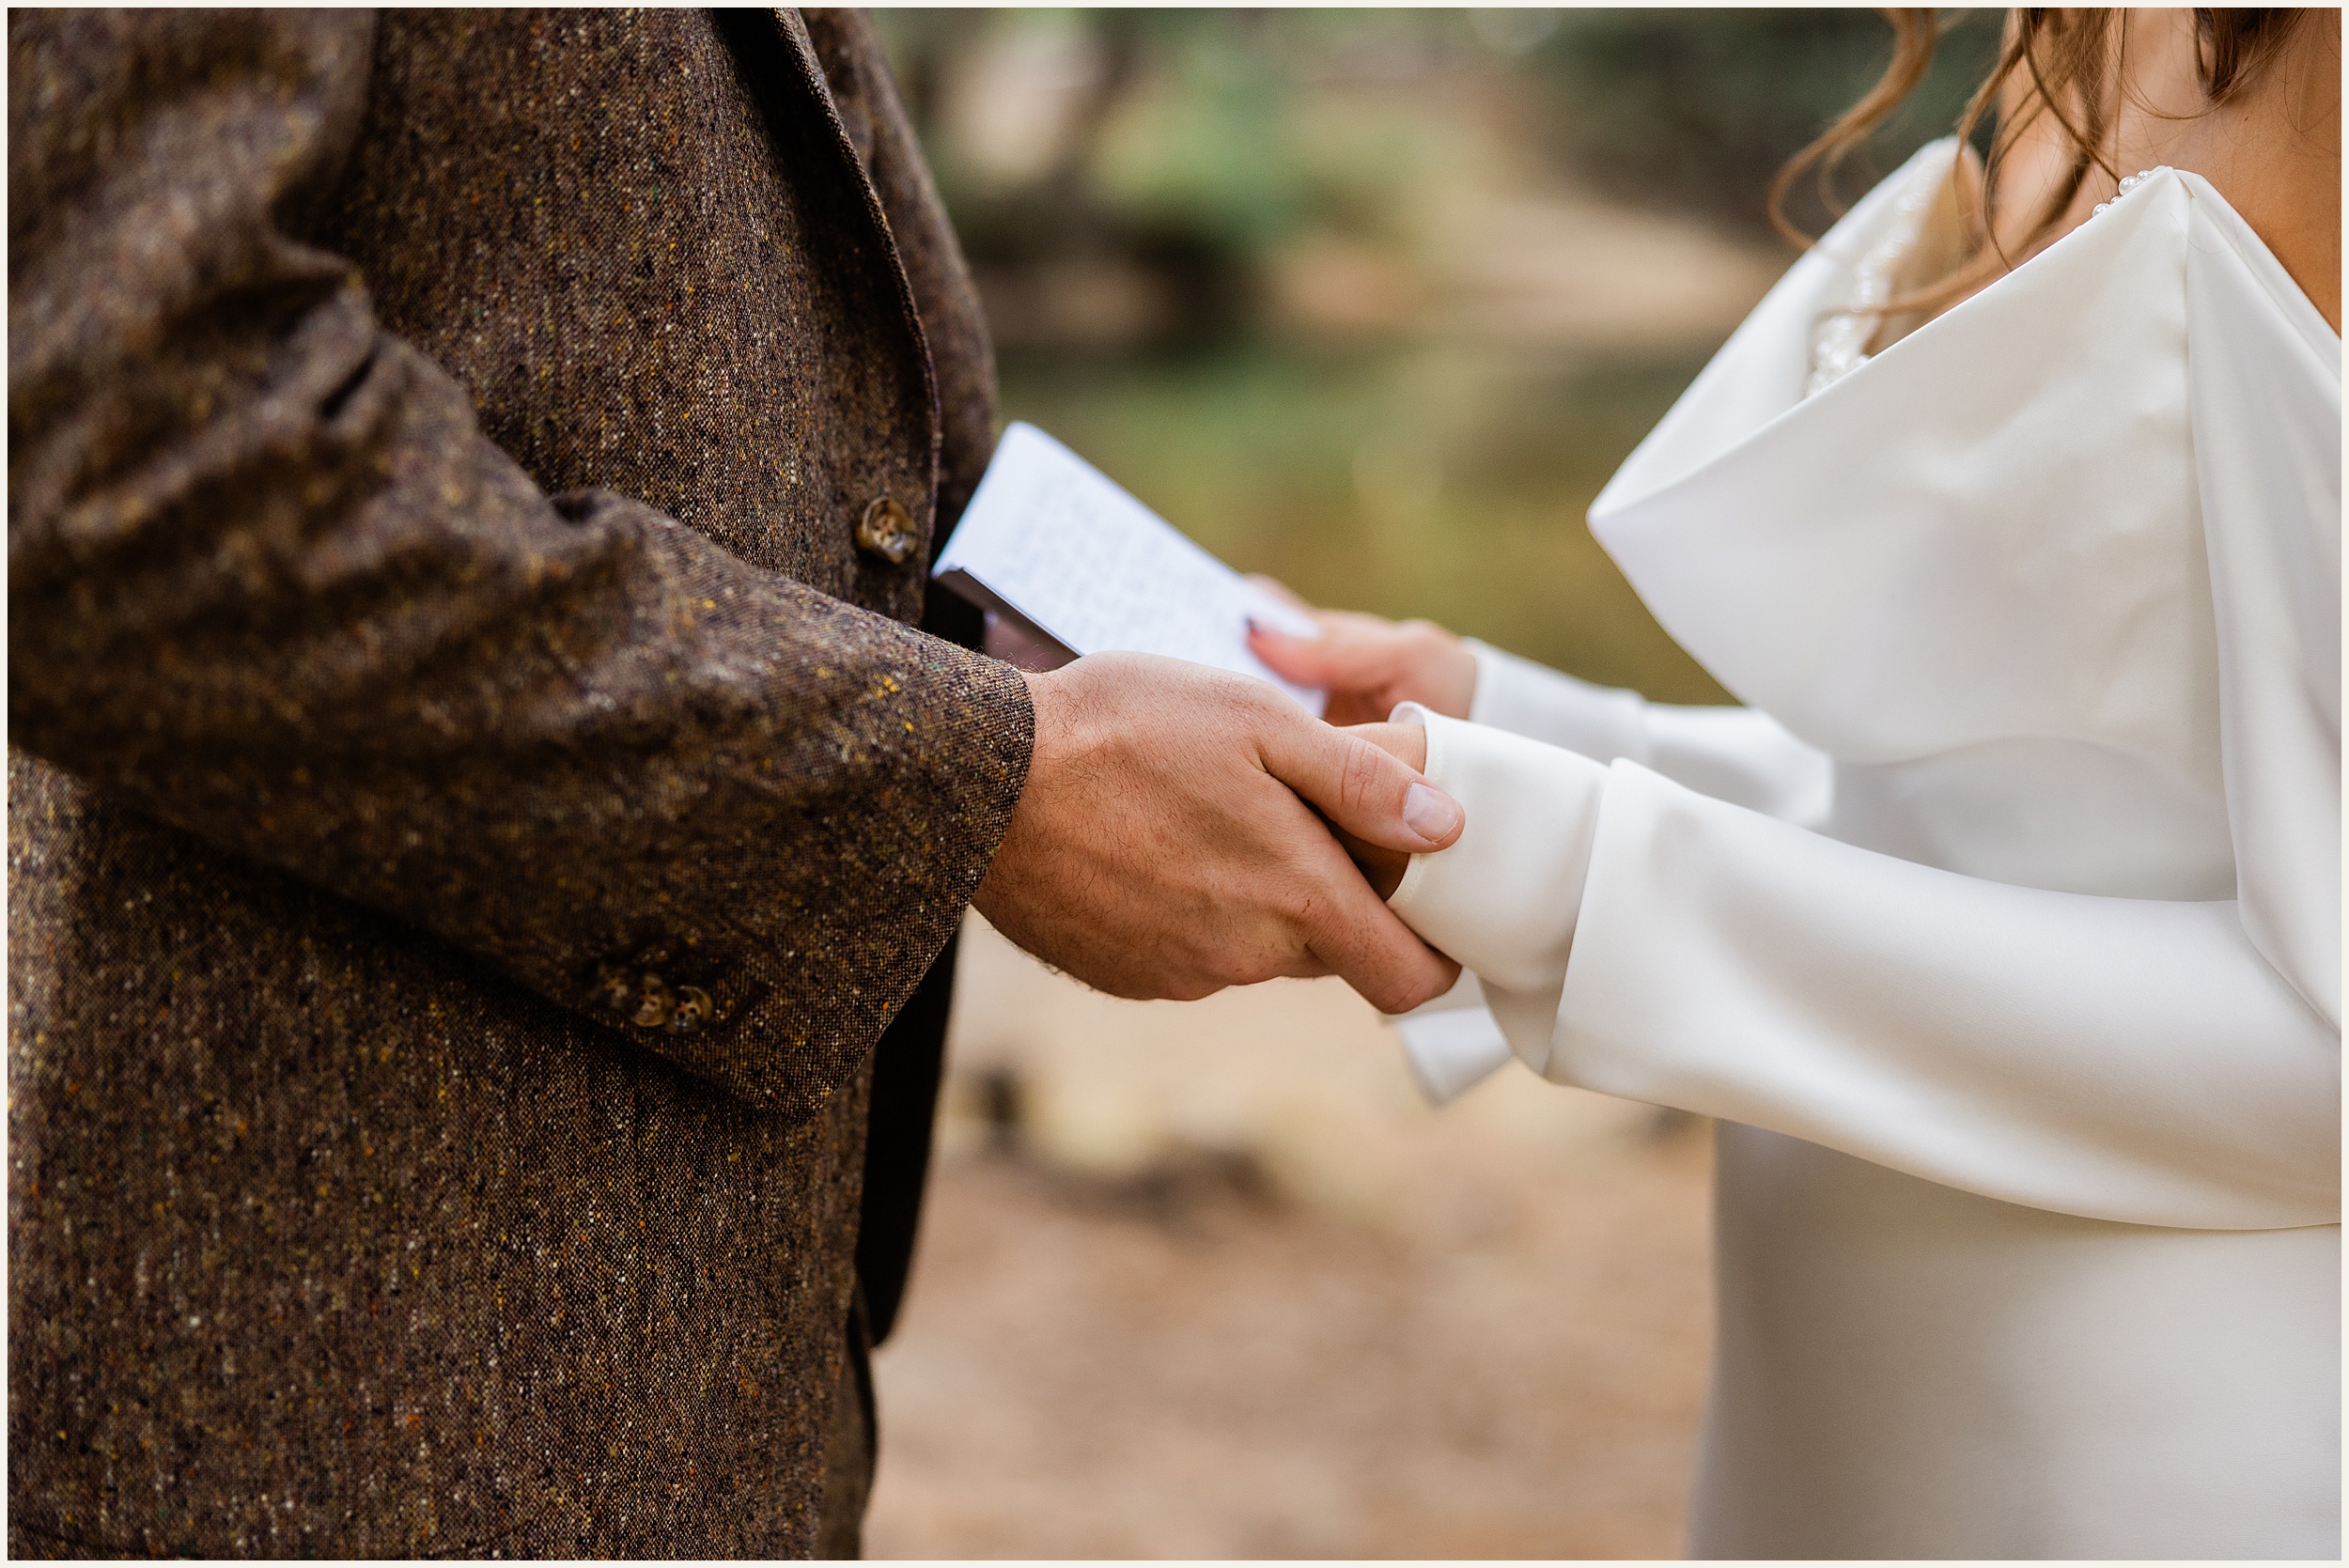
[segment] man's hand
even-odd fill
[[[1330,693],[1325,716],[1331,724],[1347,725],[1383,721],[1399,702],[1415,701],[1447,717],[1467,719],[1478,677],[1475,657],[1458,636],[1430,621],[1419,620],[1398,623],[1366,613],[1315,611],[1274,580],[1258,576],[1253,581],[1311,615],[1322,629],[1320,638],[1296,637],[1261,624],[1250,627],[1251,648],[1271,670],[1296,684]]]
[[[1388,909],[1331,835],[1331,825],[1361,844],[1404,857],[1452,844],[1465,821],[1459,806],[1380,747],[1315,721],[1278,691],[1258,681],[1149,655],[1095,654],[1053,673],[1027,675],[1035,707],[1034,756],[1012,822],[974,903],[1013,942],[1091,985],[1118,996],[1190,999],[1268,978],[1338,973],[1383,1012],[1403,1012],[1450,988],[1458,967],[1425,946]]]
[[[1393,895],[1408,866],[1409,854],[1365,842],[1340,829],[1338,838],[1382,900]],[[1426,731],[1417,723],[1375,722],[1353,725],[1346,732],[1374,743],[1416,772],[1424,770],[1426,755]]]

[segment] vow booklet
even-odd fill
[[[1009,426],[975,493],[932,569],[939,583],[1076,656],[1115,650],[1153,653],[1247,675],[1270,682],[1319,716],[1326,695],[1284,682],[1252,655],[1245,636],[1249,618],[1300,635],[1317,635],[1315,623],[1218,560],[1057,441],[1029,424]]]

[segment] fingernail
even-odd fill
[[[1453,799],[1429,784],[1414,781],[1408,789],[1403,813],[1405,824],[1430,843],[1439,842],[1453,831],[1462,821],[1462,809]]]

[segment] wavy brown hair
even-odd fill
[[[2012,8],[1998,61],[1959,116],[1954,132],[1963,143],[1998,109],[1980,181],[1961,181],[1961,207],[1967,220],[1968,259],[1936,284],[1884,307],[1887,312],[1934,308],[2014,265],[2014,256],[1998,241],[1988,219],[1997,203],[2001,165],[2021,136],[2044,116],[2054,118],[2070,150],[2069,165],[2023,230],[2019,250],[2027,256],[2070,206],[2093,169],[2120,179],[2109,152],[2124,36],[2119,8]],[[1783,216],[1782,200],[1796,179],[1812,171],[1833,208],[1829,183],[1835,171],[1926,77],[1941,31],[1940,12],[1928,8],[1883,10],[1894,32],[1893,59],[1869,92],[1786,163],[1771,185],[1767,211],[1778,231],[1800,246],[1812,242]],[[2217,104],[2239,93],[2274,56],[2302,12],[2285,8],[2194,8],[2198,58],[2206,102]]]

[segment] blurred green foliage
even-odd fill
[[[1373,234],[1384,226],[1417,150],[1407,137],[1317,138],[1295,108],[1314,83],[1333,78],[1404,84],[1470,61],[1496,62],[1525,80],[1536,117],[1529,132],[1581,182],[1632,203],[1701,214],[1751,234],[1768,234],[1763,194],[1777,169],[1871,86],[1891,56],[1891,29],[1874,12],[1846,9],[906,9],[875,12],[967,252],[983,267],[1030,265],[1052,256],[1122,256],[1168,273],[1200,317],[1177,324],[1182,337],[1246,330],[1254,277],[1269,250],[1306,225]],[[1060,145],[1033,167],[1008,175],[972,157],[948,121],[953,74],[980,54],[1025,39],[1051,41],[1084,82],[1064,117]],[[1996,56],[1999,11],[1945,10],[1943,39],[1928,78],[1852,162],[1844,189],[1859,190],[1952,125]],[[1834,211],[1806,181],[1789,201],[1789,215],[1811,233],[1824,228]]]
[[[1165,29],[1163,70],[1168,89],[1151,94],[1109,127],[1091,162],[1092,186],[1106,208],[1146,228],[1191,230],[1217,246],[1242,255],[1260,253],[1298,227],[1319,204],[1315,181],[1285,130],[1285,81],[1263,51],[1234,48],[1214,33],[1186,25]]]
[[[1245,334],[1256,324],[1264,263],[1271,251],[1307,227],[1367,234],[1388,231],[1413,152],[1406,136],[1320,136],[1297,112],[1301,90],[1336,60],[1399,47],[1409,59],[1423,59],[1430,38],[1451,30],[1439,12],[1038,8],[1011,10],[883,10],[873,13],[967,254],[984,275],[1076,261],[1137,267],[1154,278],[1178,307],[1146,334],[1162,341]],[[1051,145],[1020,167],[1003,168],[970,145],[972,128],[956,122],[957,77],[991,67],[1037,77],[1037,95],[1056,109]]]

